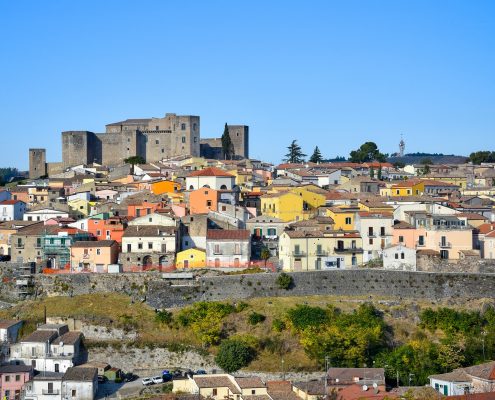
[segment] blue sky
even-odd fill
[[[251,156],[274,162],[280,162],[291,139],[296,139],[309,155],[317,144],[325,157],[345,155],[365,141],[374,140],[383,152],[395,152],[402,132],[406,141],[406,152],[424,151],[463,154],[486,148],[494,150],[495,122],[495,1],[364,1],[207,1],[44,1],[0,0],[0,122],[3,150],[0,165],[27,168],[28,147],[46,147],[49,161],[61,161],[61,130],[103,131],[105,124],[127,118],[161,116],[168,112],[201,115],[201,137],[221,136],[224,122],[250,125]]]

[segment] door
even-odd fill
[[[184,268],[188,268],[189,266],[189,260],[184,260],[184,264],[183,262]]]
[[[234,267],[236,267],[236,268],[240,266],[240,262],[239,258],[235,258],[234,261]]]

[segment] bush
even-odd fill
[[[277,278],[276,282],[279,288],[287,290],[291,289],[293,286],[293,277],[285,273],[281,273]]]
[[[274,319],[272,323],[272,330],[279,332],[283,331],[286,327],[285,323],[283,320],[279,319]]]
[[[233,373],[246,366],[253,360],[255,353],[253,349],[244,343],[238,340],[224,340],[221,344],[217,356],[215,357],[215,361],[226,373]]]
[[[326,310],[322,308],[318,307],[314,307],[306,305],[298,305],[294,308],[288,310],[287,315],[289,321],[293,328],[294,328],[298,331],[301,331],[309,327],[317,327],[328,322],[328,316]]]
[[[172,323],[173,319],[173,314],[170,312],[166,310],[162,310],[162,311],[157,312],[155,316],[155,320],[159,323],[170,325]]]
[[[259,313],[253,312],[249,315],[248,320],[249,324],[254,326],[255,325],[264,321],[265,321],[266,317]]]

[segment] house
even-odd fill
[[[153,182],[151,185],[151,191],[155,194],[160,195],[166,193],[176,193],[180,191],[181,187],[180,183],[168,180],[160,180],[162,181]]]
[[[139,217],[137,217],[128,222],[128,226],[135,226],[139,225],[143,226],[147,225],[151,225],[170,226],[175,227],[177,224],[176,220],[171,216],[167,214],[159,212],[153,212],[153,213]]]
[[[384,212],[371,212],[361,211],[356,214],[355,219],[355,225],[360,234],[363,239],[363,262],[367,262],[374,259],[380,258],[382,249],[391,244],[392,236],[392,227],[394,222],[392,213]]]
[[[324,380],[315,380],[295,382],[292,384],[293,390],[300,399],[315,400],[319,400],[325,397],[325,384]]]
[[[216,211],[219,200],[219,193],[217,190],[205,187],[189,192],[189,207],[191,215],[208,213],[210,211]]]
[[[127,224],[127,220],[121,217],[110,217],[106,219],[92,218],[87,219],[87,231],[98,240],[114,240],[120,244]]]
[[[206,268],[206,252],[203,250],[195,248],[189,248],[191,249],[184,250],[177,253],[176,258],[176,269],[201,268]]]
[[[190,215],[181,217],[179,227],[180,249],[183,250],[190,248],[199,248],[206,249],[206,236],[208,228],[213,228],[212,223],[207,214],[198,214],[194,215]]]
[[[19,342],[11,345],[9,360],[10,364],[18,364],[31,366],[38,371],[65,372],[68,368],[81,363],[85,361],[86,353],[82,343],[82,333],[75,331],[68,331],[67,325],[63,324],[48,324],[39,326],[37,330],[27,336],[22,338]]]
[[[25,389],[24,400],[40,400],[45,399],[62,400],[62,379],[64,374],[60,372],[55,372],[45,371],[36,375],[29,381],[25,385]]]
[[[45,221],[49,219],[56,218],[69,218],[69,213],[65,211],[58,210],[53,208],[40,208],[38,209],[25,212],[23,216],[23,220],[28,221]]]
[[[487,259],[495,259],[495,231],[491,231],[484,236],[484,239],[482,243],[483,246],[481,251],[482,253],[482,258]]]
[[[304,213],[303,210],[303,198],[294,193],[286,191],[281,192],[271,193],[261,196],[261,209],[262,215],[269,217],[277,218],[285,222],[297,221],[304,219],[309,219],[313,214],[308,212]]]
[[[0,255],[11,255],[11,251],[12,237],[15,233],[17,233],[20,228],[33,224],[33,222],[24,221],[20,221],[16,220],[17,221],[0,221]]]
[[[334,227],[335,230],[341,230],[350,231],[355,230],[355,222],[356,214],[361,211],[359,207],[351,205],[352,206],[346,206],[330,207],[326,209],[326,216],[331,217],[334,221],[335,224]]]
[[[366,385],[369,387],[375,387],[385,391],[385,372],[384,368],[329,368],[327,371],[327,388],[339,390],[350,386],[357,385],[361,386]]]
[[[23,321],[13,320],[0,320],[0,343],[15,343],[17,340],[19,331],[23,325]]]
[[[122,252],[120,260],[124,267],[124,269],[130,267],[148,267],[157,266],[164,267],[172,264],[177,247],[177,230],[175,226],[149,225],[129,225],[122,238]]]
[[[22,220],[23,216],[26,211],[26,205],[23,201],[17,200],[5,200],[0,203],[0,220],[3,221]]]
[[[186,177],[186,190],[196,190],[205,187],[217,190],[233,190],[235,183],[235,176],[223,170],[216,167],[208,167],[201,170],[195,171]]]
[[[71,261],[71,248],[74,243],[80,241],[88,241],[94,239],[89,233],[81,231],[79,232],[74,229],[67,229],[66,231],[62,231],[47,233],[41,236],[41,258],[43,263],[47,268],[56,269],[69,269]]]
[[[267,381],[266,384],[267,388],[267,392],[270,399],[275,400],[300,400],[301,398],[293,391],[293,387],[290,381]]]
[[[119,193],[117,190],[107,189],[101,189],[95,191],[95,196],[97,199],[104,200],[112,200],[116,199]]]
[[[401,270],[416,271],[417,262],[416,255],[416,249],[407,247],[401,244],[387,246],[383,250],[383,255],[382,260],[384,269],[390,269]]]
[[[230,230],[208,229],[206,239],[206,249],[207,265],[210,267],[245,267],[249,265],[251,254],[251,238],[250,231],[246,230]]]
[[[489,362],[469,367],[455,369],[451,372],[429,376],[430,382],[430,386],[442,394],[447,396],[458,395],[462,395],[470,393],[486,393],[495,391],[495,361]]]
[[[257,239],[268,239],[277,240],[279,236],[284,230],[287,225],[287,223],[278,218],[262,215],[249,219],[246,223],[246,229],[250,231],[252,236]]]
[[[61,399],[86,400],[91,400],[95,399],[98,388],[98,379],[97,368],[77,367],[72,367],[67,369],[62,378],[62,386]]]
[[[279,248],[278,248],[280,264],[284,271],[304,271],[353,267],[362,264],[363,260],[363,256],[362,239],[357,231],[286,231],[279,237]]]
[[[99,241],[79,241],[74,243],[71,248],[70,259],[71,270],[81,272],[81,271],[92,272],[107,272],[109,264],[110,265],[118,263],[119,245],[115,240],[101,240]]]
[[[1,399],[9,400],[14,399],[21,399],[21,394],[25,383],[31,380],[33,375],[33,370],[31,366],[21,365],[5,365],[0,367],[0,393]]]

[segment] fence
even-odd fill
[[[43,274],[51,275],[60,274],[77,274],[100,273],[138,273],[155,272],[166,273],[178,271],[189,271],[202,269],[221,270],[230,270],[239,271],[253,269],[259,269],[274,272],[278,271],[276,267],[272,262],[254,261],[238,263],[211,261],[206,262],[191,262],[185,267],[183,263],[179,264],[166,265],[122,266],[119,268],[112,269],[112,267],[106,266],[96,269],[86,269],[72,268],[68,267],[61,269],[44,268],[42,271]]]

